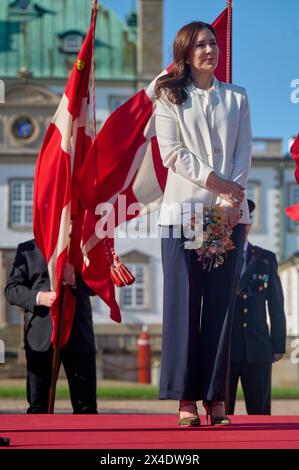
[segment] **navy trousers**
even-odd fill
[[[160,393],[159,399],[196,400],[224,400],[228,369],[230,348],[230,340],[236,293],[244,242],[244,224],[238,224],[233,231],[232,238],[236,248],[230,252],[222,265],[209,271],[202,268],[202,263],[198,262],[195,250],[184,249],[184,237],[176,238],[173,235],[174,228],[170,227],[169,237],[161,240],[163,270],[164,276],[163,325],[161,363]]]
[[[247,413],[255,415],[271,415],[271,383],[272,363],[260,363],[232,362],[230,368],[230,384],[231,388],[230,393],[229,407],[228,414],[234,414],[234,410],[236,397],[237,387],[240,378],[244,396]]]

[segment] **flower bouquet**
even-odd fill
[[[228,227],[227,216],[223,208],[219,205],[216,205],[210,208],[204,207],[201,219],[197,215],[193,215],[189,227],[189,231],[194,229],[196,225],[200,222],[202,223],[202,232],[200,235],[200,239],[197,247],[195,248],[198,255],[198,261],[202,262],[203,266],[203,269],[211,269],[212,267],[216,268],[223,264],[227,255],[227,252],[233,250],[235,247],[231,238],[232,230]],[[193,242],[196,242],[196,234],[193,238]]]

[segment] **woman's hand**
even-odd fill
[[[227,215],[228,225],[230,228],[234,228],[238,223],[240,219],[241,214],[240,213],[240,209],[238,208],[227,206],[222,206],[222,208],[226,214]]]
[[[244,192],[245,188],[237,183],[232,181],[226,180],[218,176],[215,172],[211,172],[208,177],[206,184],[206,188],[211,191],[216,193],[220,197],[230,204],[233,208],[239,208],[244,197]]]

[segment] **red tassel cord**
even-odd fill
[[[106,237],[105,241],[106,257],[107,261],[110,266],[110,276],[112,281],[116,287],[121,287],[130,285],[135,282],[135,277],[125,265],[121,261],[115,253],[114,248],[109,245],[107,237]]]

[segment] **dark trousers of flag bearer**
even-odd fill
[[[95,371],[96,367],[95,360],[95,354],[92,352],[76,352],[66,351],[62,347],[61,354],[61,359],[68,381],[70,393],[70,397],[74,414],[93,414],[97,412],[96,399],[96,376]],[[43,413],[47,413],[52,369],[53,350],[52,345],[47,352],[37,352],[26,349],[27,373],[27,396],[29,404],[28,414]]]
[[[195,250],[184,248],[184,236],[175,239],[173,235],[176,228],[169,227],[170,234],[169,238],[163,236],[163,231],[168,231],[168,227],[162,229],[162,258],[164,281],[163,328],[160,391],[159,399],[170,399],[194,401],[203,400],[224,401],[226,389],[226,379],[228,364],[228,357],[230,346],[230,333],[233,317],[233,309],[244,240],[244,224],[239,224],[234,227],[232,237],[236,249],[229,252],[227,257],[222,265],[216,268],[203,270],[202,263],[198,261],[198,256]]]
[[[51,295],[48,271],[44,258],[34,240],[19,244],[15,259],[5,290],[5,296],[9,303],[23,308],[25,312],[24,321],[24,345],[26,353],[27,367],[27,399],[29,404],[28,413],[47,413],[51,377],[53,349],[51,342],[52,324],[50,313]],[[64,367],[68,381],[73,412],[77,414],[88,414],[97,413],[96,390],[96,351],[92,320],[91,306],[89,296],[94,294],[77,274],[73,281],[72,291],[76,298],[76,310],[71,334],[67,343],[61,350],[61,361]]]

